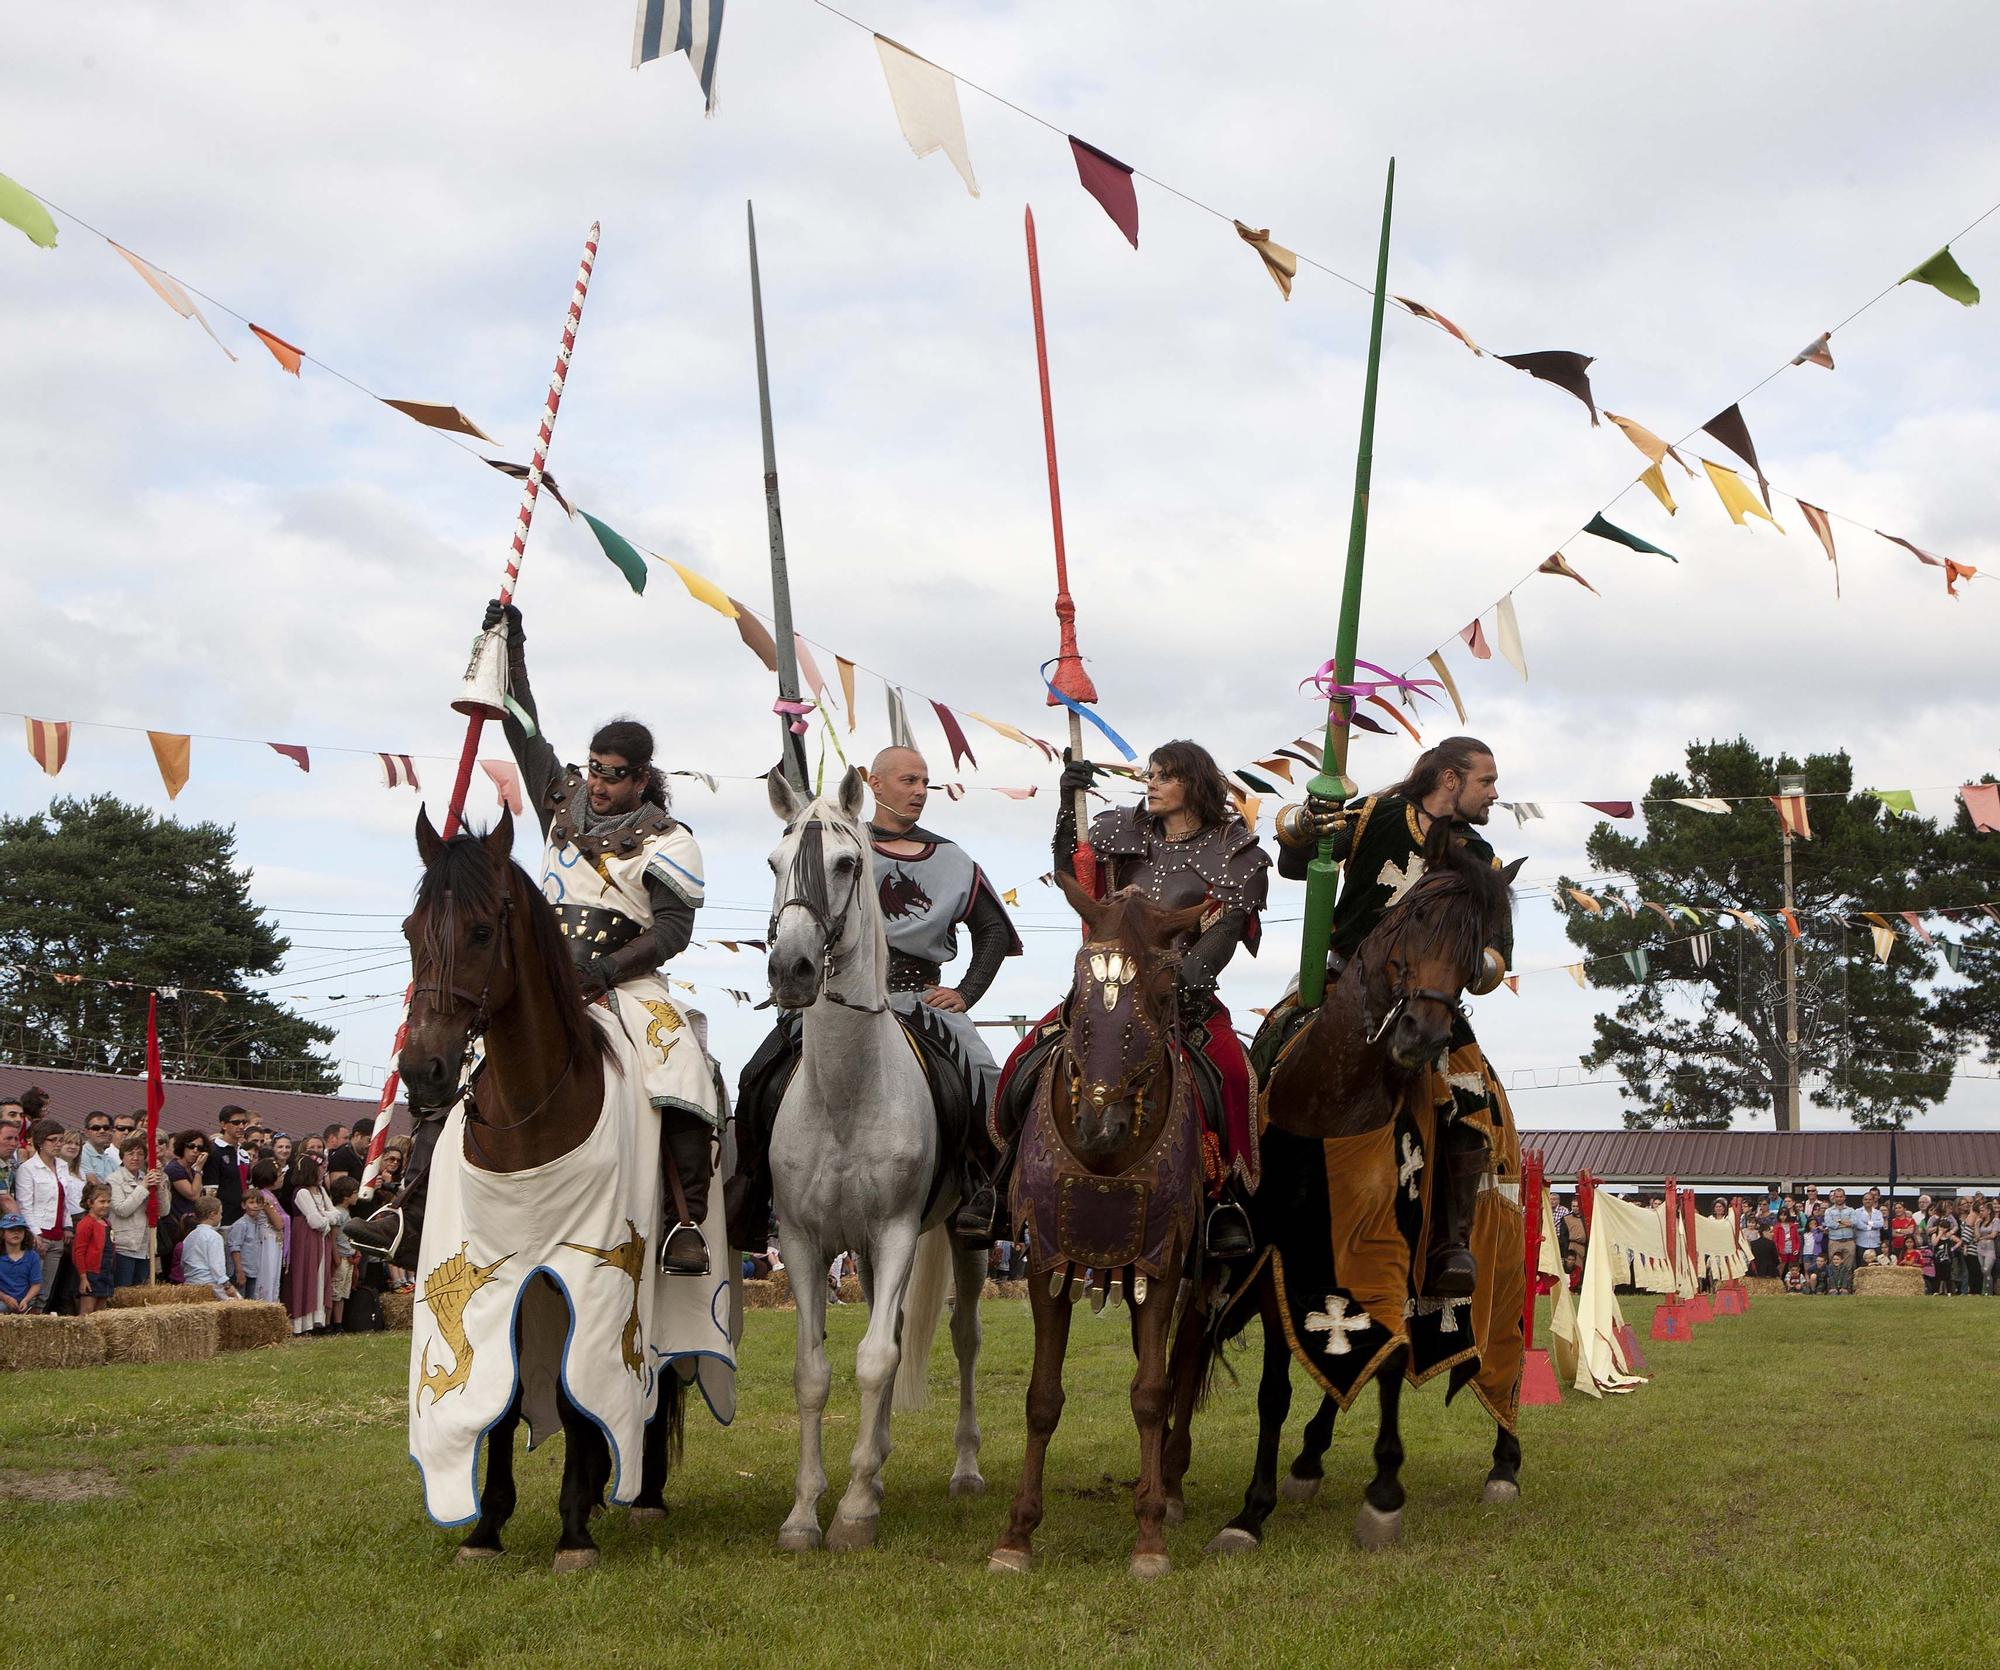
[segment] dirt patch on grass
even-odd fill
[[[86,1468],[32,1472],[20,1469],[0,1468],[0,1500],[59,1505],[117,1497],[124,1494],[124,1488],[113,1475],[102,1469]]]

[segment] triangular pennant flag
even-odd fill
[[[55,224],[40,200],[7,176],[0,175],[0,220],[15,227],[39,247],[52,250],[57,244],[57,230]]]
[[[1504,977],[1504,982],[1512,993],[1518,997],[1520,988],[1520,977],[1516,975],[1508,975]]]
[[[953,768],[958,769],[962,760],[969,763],[976,769],[978,764],[961,725],[950,709],[933,698],[930,703],[945,735],[952,760]]]
[[[1901,918],[1926,945],[1936,944],[1934,938],[1924,927],[1918,913],[1909,911],[1899,913]]]
[[[980,785],[1013,800],[1023,801],[1035,798],[1039,791],[1037,786]]]
[[[1861,911],[1861,915],[1866,921],[1885,928],[1892,926],[1886,916],[1880,913],[1872,911]]]
[[[1052,759],[1056,757],[1056,751],[1050,745],[1007,722],[994,719],[979,713],[968,710],[967,716],[993,730],[1004,737],[1021,745],[1035,748],[1045,758]]]
[[[1823,332],[1795,356],[1791,363],[1794,367],[1812,364],[1831,370],[1835,368],[1830,349],[1830,332]]]
[[[1654,465],[1660,465],[1666,457],[1672,457],[1690,477],[1694,472],[1674,447],[1635,420],[1607,411],[1603,415],[1619,428],[1632,443]]]
[[[301,350],[270,332],[252,323],[248,325],[249,330],[268,350],[284,370],[296,377],[300,376],[303,357]]]
[[[407,786],[420,793],[421,791],[415,767],[410,756],[402,754],[377,753],[381,765],[384,787],[391,789],[400,786]]]
[[[1609,522],[1602,514],[1593,515],[1584,532],[1624,546],[1637,552],[1660,555],[1678,564],[1678,558],[1656,545]]]
[[[182,734],[147,731],[148,738],[170,801],[175,799],[190,775],[191,741],[189,736]]]
[[[605,555],[624,576],[634,593],[644,593],[648,573],[646,561],[633,546],[614,530],[587,512],[579,512],[597,539]]]
[[[1710,958],[1712,942],[1712,935],[1706,931],[1691,936],[1689,943],[1691,953],[1696,967],[1701,968],[1706,966]]]
[[[1370,704],[1378,707],[1389,714],[1390,718],[1404,729],[1419,747],[1423,747],[1422,738],[1416,726],[1412,723],[1392,704],[1378,694],[1370,694],[1365,698]]]
[[[1260,768],[1270,771],[1279,776],[1288,784],[1294,782],[1291,769],[1292,761],[1280,755],[1274,755],[1268,758],[1256,760],[1255,764]]]
[[[1670,515],[1677,514],[1677,505],[1668,489],[1661,466],[1654,464],[1649,466],[1638,479],[1655,497]]]
[[[1133,247],[1138,248],[1138,209],[1130,167],[1071,134],[1069,138],[1081,185],[1098,203]]]
[[[885,691],[892,745],[919,752],[907,718],[902,692],[896,687],[885,682]]]
[[[1459,721],[1462,725],[1467,722],[1466,710],[1450,671],[1444,660],[1441,651],[1433,651],[1426,659],[1450,697]]]
[[[1870,929],[1875,953],[1879,962],[1885,962],[1889,960],[1896,938],[1894,930],[1888,927],[1871,925]]]
[[[385,398],[382,402],[425,426],[447,432],[465,434],[491,444],[497,444],[455,406]]]
[[[1491,659],[1492,651],[1485,637],[1480,620],[1476,617],[1468,626],[1462,629],[1459,635],[1465,642],[1471,654],[1477,659]]]
[[[1963,784],[1958,792],[1977,832],[2000,833],[2000,783]]]
[[[1631,819],[1635,814],[1634,802],[1624,801],[1606,802],[1584,801],[1581,803],[1607,817],[1619,819]]]
[[[1795,500],[1808,525],[1821,542],[1833,566],[1836,583],[1836,596],[1840,594],[1838,563],[1829,517],[1825,511],[1802,500]]]
[[[1349,716],[1349,724],[1355,728],[1382,735],[1392,735],[1387,726],[1367,715],[1354,711]]]
[[[775,643],[770,633],[759,619],[736,600],[730,597],[729,601],[736,611],[735,622],[741,640],[759,659],[767,671],[775,673],[777,669],[777,653]]]
[[[1246,827],[1253,832],[1257,829],[1261,806],[1261,799],[1256,795],[1240,793],[1225,782],[1225,787],[1229,788],[1232,800],[1238,813]]]
[[[1253,791],[1266,796],[1275,796],[1280,792],[1273,784],[1244,768],[1238,768],[1233,774]]]
[[[800,673],[807,689],[824,704],[830,701],[827,684],[805,639],[795,631],[794,636],[795,654]]]
[[[1003,903],[1012,908],[1019,908],[1019,902],[1017,890],[1011,888],[1004,891],[1001,896]]]
[[[1775,913],[1767,912],[1754,912],[1753,914],[1761,925],[1775,940],[1784,929],[1781,917]]]
[[[25,719],[27,748],[31,755],[49,777],[57,777],[66,762],[72,727],[71,722],[48,721],[29,717]]]
[[[1577,985],[1581,989],[1586,987],[1586,980],[1585,965],[1580,962],[1567,965],[1567,970],[1571,975]]]
[[[1527,821],[1543,819],[1545,815],[1539,803],[1527,802],[1500,803],[1516,817],[1518,827],[1524,827]]]
[[[220,339],[183,287],[168,275],[114,242],[109,246],[124,258],[161,299],[182,317],[195,320],[232,362],[238,358]]]
[[[971,164],[953,75],[885,37],[874,37],[901,130],[919,160],[942,149],[974,198],[980,195]]]
[[[1496,628],[1497,646],[1501,655],[1511,663],[1525,681],[1528,675],[1518,624],[1511,593],[1501,597],[1496,606]]]
[[[1461,329],[1449,319],[1425,305],[1403,296],[1391,296],[1393,300],[1415,316],[1437,325],[1459,341],[1477,356],[1484,356],[1484,350]]]
[[[635,69],[668,53],[684,53],[703,91],[706,115],[713,116],[716,106],[716,70],[725,0],[679,0],[677,29],[670,41],[667,28],[668,0],[639,0],[635,23],[632,65]]]
[[[842,691],[848,722],[847,729],[851,735],[856,729],[858,722],[855,697],[855,681],[856,663],[836,654],[836,665],[837,675]]]
[[[1575,902],[1589,913],[1595,915],[1601,915],[1603,911],[1602,903],[1593,896],[1579,889],[1566,887],[1562,890]]]
[[[517,817],[523,816],[525,809],[521,780],[517,766],[511,761],[492,759],[481,759],[480,764],[483,771],[493,783],[498,803]]]
[[[1570,578],[1595,595],[1600,595],[1588,581],[1569,565],[1561,552],[1556,552],[1539,565],[1538,572]]]
[[[546,492],[563,511],[565,515],[574,517],[576,513],[559,488],[554,478],[545,472],[541,477],[539,491]],[[530,467],[511,461],[489,458],[484,461],[491,467],[517,481],[526,481],[530,474]]]
[[[670,558],[663,558],[679,579],[690,596],[732,621],[737,620],[739,612],[736,605],[719,586],[701,574]]]
[[[1968,307],[1977,304],[1980,299],[1980,290],[1959,265],[1948,245],[1905,276],[1899,283],[1915,281],[1931,286],[1946,296]]]
[[[1255,250],[1285,299],[1289,299],[1298,268],[1298,257],[1294,252],[1273,242],[1268,229],[1253,230],[1240,221],[1232,221],[1239,236]]]
[[[1878,535],[1909,550],[1927,565],[1945,570],[1948,594],[1955,597],[1957,579],[1970,578],[1977,574],[1976,568],[1934,555],[1903,538],[1889,534],[1877,528]]]
[[[1913,817],[1917,811],[1912,791],[1907,789],[1881,790],[1870,789],[1865,792],[1877,800],[1889,811]]]
[[[1779,813],[1784,832],[1800,838],[1811,839],[1811,833],[1806,802],[1804,795],[1781,795],[1769,797]]]
[[[1959,942],[1946,939],[1938,941],[1939,947],[1950,970],[1955,973],[1960,971],[1962,948]]]
[[[1648,976],[1648,954],[1646,948],[1640,947],[1626,951],[1622,954],[1625,964],[1635,979],[1642,981]]]
[[[1592,426],[1598,426],[1599,418],[1588,376],[1588,368],[1594,361],[1594,357],[1571,351],[1538,351],[1524,354],[1494,356],[1502,362],[1570,393],[1589,409]]]
[[[1762,471],[1739,404],[1733,404],[1704,424],[1703,430],[1734,453],[1753,469],[1766,510],[1770,509],[1770,489]]]
[[[1796,912],[1790,908],[1784,908],[1778,913],[1785,925],[1787,930],[1795,941],[1802,939],[1802,929]]]
[[[290,760],[303,772],[310,773],[310,761],[308,747],[301,745],[289,745],[270,743],[268,745],[273,751]]]
[[[1733,523],[1742,527],[1746,515],[1754,515],[1769,522],[1780,531],[1784,531],[1736,473],[1705,458],[1699,460]]]
[[[1701,913],[1697,909],[1681,904],[1676,904],[1670,908],[1674,913],[1681,916],[1690,922],[1698,924],[1702,921]]]
[[[1727,814],[1731,809],[1728,801],[1716,798],[1690,797],[1674,797],[1671,803],[1693,810],[1711,814]]]

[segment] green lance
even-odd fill
[[[1335,657],[1335,683],[1345,685],[1353,683],[1365,554],[1373,442],[1395,170],[1393,157],[1388,167],[1355,475],[1355,485]],[[1303,1008],[1316,1008],[1324,996],[1326,967],[1339,875],[1331,835],[1326,835],[1308,866],[1298,999]],[[1344,800],[1355,792],[1346,772],[1354,698],[1345,693],[1330,700],[1320,770],[1307,787],[1313,795]]]

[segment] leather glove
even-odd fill
[[[510,643],[518,644],[524,642],[521,613],[517,606],[495,598],[488,603],[482,621],[482,632],[490,631],[504,619]]]
[[[586,1003],[592,1002],[605,994],[613,985],[616,968],[611,955],[601,954],[592,958],[580,973],[580,984],[583,998]]]
[[[1063,754],[1064,764],[1059,783],[1060,791],[1064,796],[1073,796],[1076,792],[1091,789],[1098,768],[1086,759],[1073,759],[1067,748]]]

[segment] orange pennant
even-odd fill
[[[170,801],[176,798],[190,775],[191,739],[186,735],[148,731],[148,737]]]
[[[256,338],[267,348],[283,369],[296,377],[300,375],[303,355],[301,350],[252,322],[248,327]]]
[[[1805,799],[1803,795],[1783,795],[1770,797],[1779,814],[1786,833],[1809,840],[1811,835]]]
[[[837,674],[842,691],[848,720],[847,727],[851,735],[857,727],[855,696],[855,663],[843,657],[836,655]]]
[[[47,721],[29,717],[25,719],[27,747],[32,757],[50,777],[58,776],[66,761],[72,727],[70,722]]]

